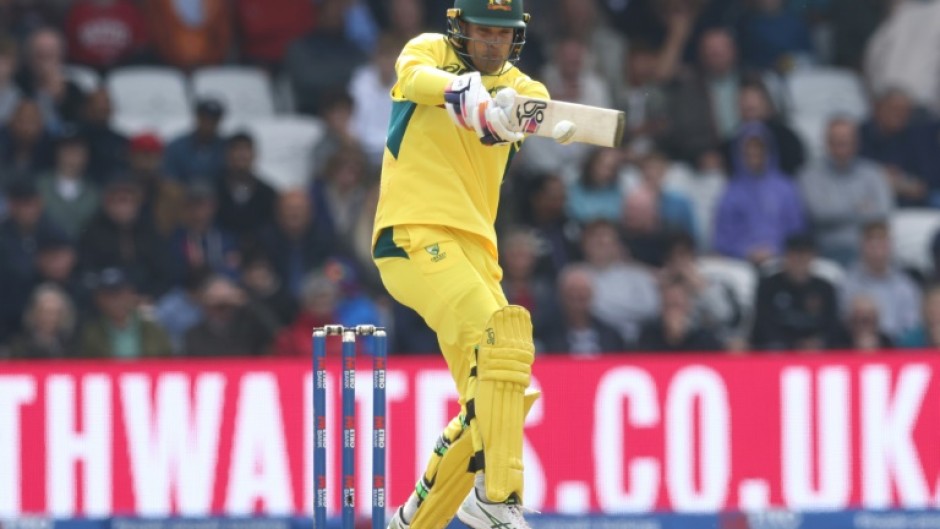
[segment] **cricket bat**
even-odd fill
[[[510,113],[512,127],[527,134],[552,138],[556,137],[555,128],[558,123],[566,120],[576,124],[571,141],[591,144],[606,147],[620,147],[623,138],[625,119],[624,112],[616,110],[561,101],[536,99],[517,95]]]

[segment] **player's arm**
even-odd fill
[[[439,69],[437,65],[443,61],[443,52],[428,39],[418,36],[407,44],[396,62],[396,70],[401,98],[420,104],[439,106],[445,105],[444,94],[449,85],[455,80],[457,76]]]

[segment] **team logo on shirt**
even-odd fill
[[[512,0],[489,0],[487,8],[490,10],[512,11]]]
[[[446,258],[447,255],[446,252],[442,252],[440,249],[439,244],[435,243],[435,244],[425,247],[426,252],[431,255],[431,261],[436,263]]]

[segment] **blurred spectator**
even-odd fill
[[[305,275],[311,270],[322,266],[333,253],[334,241],[331,235],[322,224],[313,222],[315,212],[308,193],[302,190],[295,190],[282,193],[278,198],[274,223],[263,229],[257,239],[271,258],[278,275],[286,282],[288,289],[294,297],[299,297]]]
[[[726,339],[737,332],[737,327],[742,321],[742,308],[736,299],[732,290],[726,285],[710,278],[699,271],[694,240],[689,234],[680,232],[670,236],[666,247],[665,260],[659,274],[661,285],[678,278],[685,284],[691,297],[693,322],[696,326],[711,330],[720,339]]]
[[[554,60],[545,66],[542,72],[542,80],[551,93],[553,98],[582,104],[607,108],[612,107],[611,93],[608,85],[603,78],[594,71],[587,62],[588,51],[584,42],[576,36],[566,36],[557,41],[554,46]]]
[[[17,70],[18,60],[18,50],[16,41],[0,32],[0,127],[5,126],[10,119],[22,95],[20,89],[14,82],[14,76]]]
[[[742,51],[742,60],[747,65],[762,70],[771,69],[786,72],[801,64],[810,63],[814,60],[814,54],[809,27],[799,15],[785,8],[783,0],[752,0],[751,5],[744,13],[738,25],[738,43]]]
[[[360,141],[353,133],[352,123],[353,109],[353,98],[344,90],[335,90],[324,95],[320,101],[321,109],[321,117],[327,129],[312,150],[313,158],[313,176],[317,177],[324,172],[327,164],[334,155],[343,148],[360,148]]]
[[[666,94],[657,77],[658,50],[643,41],[630,42],[629,54],[624,55],[626,63],[623,73],[624,79],[619,85],[619,90],[615,92],[614,103],[616,107],[624,111],[626,115],[626,133],[631,151],[640,153],[650,148],[652,142],[662,134],[665,126],[667,106]]]
[[[861,259],[854,268],[850,270],[843,284],[843,307],[848,308],[850,303],[860,295],[868,296],[874,300],[880,315],[880,329],[892,339],[896,339],[920,324],[921,293],[914,282],[893,263],[889,228],[885,221],[876,221],[868,224],[863,228],[861,252]]]
[[[856,260],[863,226],[870,221],[887,218],[893,209],[893,197],[884,172],[880,166],[858,156],[859,143],[857,126],[847,118],[837,118],[830,121],[827,130],[827,158],[813,163],[800,176],[801,191],[821,254],[847,267]]]
[[[832,61],[835,66],[845,67],[858,71],[862,69],[865,50],[870,38],[893,5],[897,3],[892,0],[830,0],[828,7],[828,22],[832,30]]]
[[[352,76],[348,90],[353,102],[349,131],[352,136],[359,139],[371,165],[377,167],[381,166],[392,107],[392,100],[388,95],[396,81],[395,62],[405,42],[390,34],[383,34],[379,39],[371,60],[368,64],[357,69]]]
[[[532,227],[539,240],[539,248],[538,263],[536,267],[537,274],[549,278],[554,279],[563,267],[579,258],[579,234],[577,224],[570,221],[565,214],[566,194],[565,185],[559,177],[553,174],[542,174],[530,178],[520,194],[525,200],[520,217],[520,223]]]
[[[0,34],[9,35],[21,41],[25,40],[28,35],[41,28],[60,23],[62,2],[27,0],[0,0]]]
[[[87,180],[88,149],[84,139],[75,128],[70,127],[63,130],[57,139],[55,165],[52,172],[39,179],[38,188],[51,220],[73,240],[77,241],[88,222],[98,210],[99,202],[98,192],[95,186]]]
[[[285,58],[284,67],[291,80],[296,107],[301,113],[318,114],[322,111],[321,98],[328,92],[348,86],[351,77],[356,68],[366,62],[366,57],[355,42],[348,38],[344,31],[344,18],[347,0],[325,0],[320,3],[318,27],[312,32],[294,41],[289,47]]]
[[[13,358],[36,360],[43,359],[63,358],[74,355],[74,337],[77,314],[67,293],[54,284],[42,284],[34,290],[23,316],[23,331],[11,341],[10,352]]]
[[[656,206],[659,231],[680,231],[693,235],[697,234],[697,229],[691,203],[687,197],[678,192],[665,188],[665,181],[670,162],[662,152],[652,151],[640,159],[639,166],[642,179],[639,186],[651,193]],[[630,213],[625,206],[624,214],[629,217]]]
[[[898,340],[899,347],[914,348],[931,348],[935,350],[940,349],[940,285],[934,284],[928,288],[924,294],[922,309],[922,324],[906,333]]]
[[[600,220],[588,224],[584,229],[582,243],[585,260],[591,271],[593,282],[593,291],[591,311],[598,319],[619,331],[625,343],[629,345],[635,344],[639,336],[640,327],[643,322],[656,316],[660,309],[660,300],[653,275],[642,266],[631,261],[628,253],[621,242],[615,224]]]
[[[41,172],[51,168],[53,157],[53,143],[51,135],[43,124],[41,112],[37,103],[30,99],[20,99],[8,124],[0,129],[0,184],[6,183],[18,177],[34,177]]]
[[[33,285],[47,284],[57,286],[67,294],[75,308],[82,312],[92,309],[91,297],[85,280],[81,276],[78,266],[78,255],[74,242],[69,240],[62,234],[55,232],[49,232],[36,240],[36,247],[35,268],[36,274]]]
[[[226,155],[226,142],[220,134],[219,126],[225,112],[222,102],[213,98],[202,98],[197,103],[195,108],[196,126],[192,131],[171,141],[164,152],[164,172],[179,181],[186,183],[197,178],[217,178],[223,169]]]
[[[258,356],[266,353],[274,333],[273,320],[258,307],[248,304],[244,292],[229,279],[223,276],[214,276],[206,281],[201,292],[200,299],[204,316],[202,321],[191,328],[185,333],[184,348],[185,354],[190,357],[219,356]]]
[[[756,311],[751,336],[751,346],[758,349],[771,350],[820,350],[835,345],[839,331],[838,304],[835,287],[825,279],[815,276],[812,272],[812,264],[815,254],[812,240],[806,235],[795,235],[787,239],[786,247],[782,260],[782,270],[767,276],[761,277],[757,289],[755,304]]]
[[[100,315],[84,324],[81,329],[79,352],[86,357],[132,359],[146,357],[166,356],[172,354],[172,346],[166,333],[158,324],[144,317],[139,308],[140,301],[138,293],[130,279],[120,268],[105,268],[95,275],[94,281],[95,303]]]
[[[904,207],[925,205],[929,203],[940,207],[940,157],[935,156],[938,149],[938,136],[933,127],[915,121],[911,99],[906,93],[898,89],[889,89],[877,98],[872,116],[861,128],[861,155],[884,165],[899,206]]]
[[[140,184],[128,175],[120,173],[113,176],[102,192],[101,210],[90,222],[79,243],[80,262],[85,269],[96,270],[112,267],[119,267],[136,289],[154,300],[168,290],[172,276],[169,266],[169,256],[166,242],[156,231],[152,224],[142,214],[142,192]]]
[[[716,150],[706,152],[699,158],[697,167],[693,168],[678,162],[671,165],[666,177],[666,186],[690,200],[698,232],[694,234],[698,243],[700,252],[711,252],[715,217],[715,212],[729,180],[725,158]]]
[[[198,67],[220,64],[229,57],[233,41],[232,23],[229,2],[222,0],[142,0],[145,15],[150,23],[150,31],[159,57],[167,64],[186,70],[192,70]]]
[[[236,133],[226,143],[225,166],[217,188],[218,206],[217,220],[220,228],[230,231],[241,241],[261,228],[272,222],[277,194],[272,187],[260,179],[254,169],[256,157],[254,139],[246,133]]]
[[[297,312],[297,304],[283,280],[278,275],[272,264],[271,259],[261,248],[255,248],[244,252],[241,269],[241,284],[249,299],[249,303],[262,306],[266,311],[274,315],[279,327],[289,324],[294,318]]]
[[[558,315],[555,305],[557,299],[554,283],[548,278],[534,275],[538,249],[538,240],[528,228],[513,228],[499,238],[503,249],[500,253],[500,264],[504,274],[501,283],[503,291],[509,303],[524,307],[530,312],[536,336],[557,325]]]
[[[61,33],[56,29],[49,27],[34,31],[29,37],[25,53],[25,62],[22,66],[18,78],[19,85],[24,94],[37,101],[42,111],[43,120],[47,127],[54,129],[65,123],[78,123],[82,106],[84,102],[84,95],[79,87],[67,77],[65,70],[65,46]]]
[[[300,295],[300,312],[289,326],[279,332],[272,347],[273,354],[284,356],[303,357],[308,357],[310,353],[311,328],[337,322],[337,302],[340,295],[338,285],[322,274],[321,270],[310,272],[303,280]],[[339,354],[339,344],[335,340],[327,343],[327,354]]]
[[[0,342],[19,329],[22,314],[37,277],[35,265],[39,240],[55,236],[64,237],[44,213],[44,206],[34,180],[17,180],[7,185],[6,194],[10,215],[0,223],[0,305]]]
[[[351,261],[338,257],[329,257],[320,269],[319,273],[335,283],[338,287],[339,296],[336,309],[337,323],[347,326],[376,323],[381,318],[377,305],[364,291],[358,274]],[[371,344],[367,344],[366,348],[371,348]]]
[[[150,37],[146,22],[137,4],[129,0],[75,0],[71,5],[66,19],[64,29],[68,44],[70,61],[92,67],[100,71],[105,71],[113,67],[142,57],[150,43]]]
[[[764,83],[758,79],[742,82],[738,94],[738,108],[742,123],[758,122],[764,125],[769,131],[777,147],[779,166],[787,176],[795,176],[805,163],[806,157],[803,143],[799,137],[777,114],[773,101]],[[735,135],[730,135],[723,145],[723,148],[728,165],[733,165]]]
[[[626,52],[623,36],[607,26],[606,21],[598,12],[598,0],[558,0],[554,20],[558,23],[554,34],[571,36],[584,43],[587,54],[587,63],[590,69],[598,72],[606,84],[609,93],[615,93],[619,91],[623,76],[622,68],[625,63]],[[631,45],[630,52],[633,53],[634,49]]]
[[[233,9],[239,36],[238,42],[242,58],[251,63],[271,69],[280,65],[291,42],[315,28],[317,17],[317,3],[310,0],[235,0]]]
[[[881,319],[880,315],[882,311],[875,299],[865,294],[859,294],[851,298],[848,307],[844,328],[836,348],[867,354],[874,353],[884,349],[893,348],[893,340],[882,330]]]
[[[935,112],[940,111],[940,35],[940,2],[933,0],[895,0],[888,14],[871,38],[865,51],[864,68],[868,84],[876,94],[892,88],[901,88],[910,95],[917,105],[931,109]]]
[[[682,352],[717,351],[723,348],[714,333],[708,329],[698,326],[694,316],[694,310],[690,288],[681,277],[668,277],[660,284],[660,294],[662,301],[662,311],[657,318],[644,324],[640,333],[638,347],[645,352]]]
[[[361,151],[350,146],[339,150],[331,157],[321,177],[315,180],[312,187],[312,199],[314,203],[314,223],[322,228],[323,232],[336,237],[339,246],[347,253],[351,253],[352,235],[362,209],[367,189],[367,167]]]
[[[785,240],[789,235],[802,232],[804,228],[803,207],[798,191],[791,179],[780,171],[777,161],[776,148],[767,128],[758,123],[751,123],[742,127],[734,147],[734,174],[718,206],[716,217],[714,244],[715,249],[722,254],[751,261],[759,264],[779,254]]]
[[[580,356],[592,356],[604,353],[620,352],[626,350],[626,346],[617,329],[603,322],[591,313],[595,288],[592,270],[587,266],[580,264],[572,264],[564,268],[559,274],[557,290],[557,301],[560,305],[562,320],[559,324],[535,329],[536,341],[540,343],[539,351],[549,353],[562,353]]]
[[[170,238],[170,251],[178,284],[195,270],[206,268],[216,274],[221,274],[233,279],[237,277],[237,272],[240,259],[235,238],[232,234],[216,226],[217,201],[213,186],[207,182],[194,181],[187,187],[187,197],[182,217],[182,222]]]
[[[131,138],[129,145],[129,176],[140,185],[142,196],[142,217],[152,224],[160,236],[168,237],[181,222],[185,201],[185,192],[183,186],[178,182],[165,176],[162,166],[163,143],[155,134],[143,133]]]
[[[380,187],[380,183],[376,180],[367,190],[357,218],[354,223],[350,237],[350,241],[346,244],[349,256],[355,261],[357,270],[361,274],[361,278],[364,288],[374,293],[381,293],[385,292],[378,269],[374,264],[372,241]]]
[[[101,185],[109,175],[117,171],[125,169],[128,162],[129,140],[111,125],[112,109],[112,102],[108,91],[104,88],[98,88],[87,95],[83,110],[83,119],[81,125],[80,132],[86,139],[89,150],[89,157],[88,168],[89,180]]]
[[[612,148],[599,148],[591,151],[584,163],[578,182],[568,187],[566,209],[570,218],[580,223],[585,223],[593,220],[602,219],[617,222],[622,216],[623,194],[619,177],[619,170],[623,161],[621,152]]]
[[[192,328],[203,320],[204,315],[200,299],[200,294],[211,275],[211,271],[206,267],[190,268],[180,283],[158,299],[154,306],[154,318],[164,329],[167,333],[173,346],[174,353],[180,354],[184,352],[184,341],[186,333]]]
[[[402,39],[410,39],[424,32],[426,28],[437,26],[442,21],[446,10],[428,9],[432,2],[418,0],[372,0],[370,4],[373,12],[383,26],[391,33]],[[389,9],[374,9],[379,4],[387,5]],[[429,14],[434,23],[430,24],[425,23]]]

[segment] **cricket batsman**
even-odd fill
[[[523,49],[529,15],[523,11],[523,0],[457,0],[447,14],[447,34],[422,34],[407,43],[396,63],[398,80],[391,92],[393,105],[383,162],[380,195],[373,237],[373,256],[386,288],[395,299],[417,311],[437,334],[439,344],[459,393],[461,411],[442,432],[425,471],[407,502],[393,515],[389,529],[442,529],[456,515],[473,529],[530,529],[523,516],[523,426],[526,412],[539,395],[527,391],[534,357],[531,315],[521,306],[509,305],[501,289],[495,223],[502,180],[524,137],[510,114],[516,94],[545,99],[549,97],[544,85],[529,78],[515,66]]]

